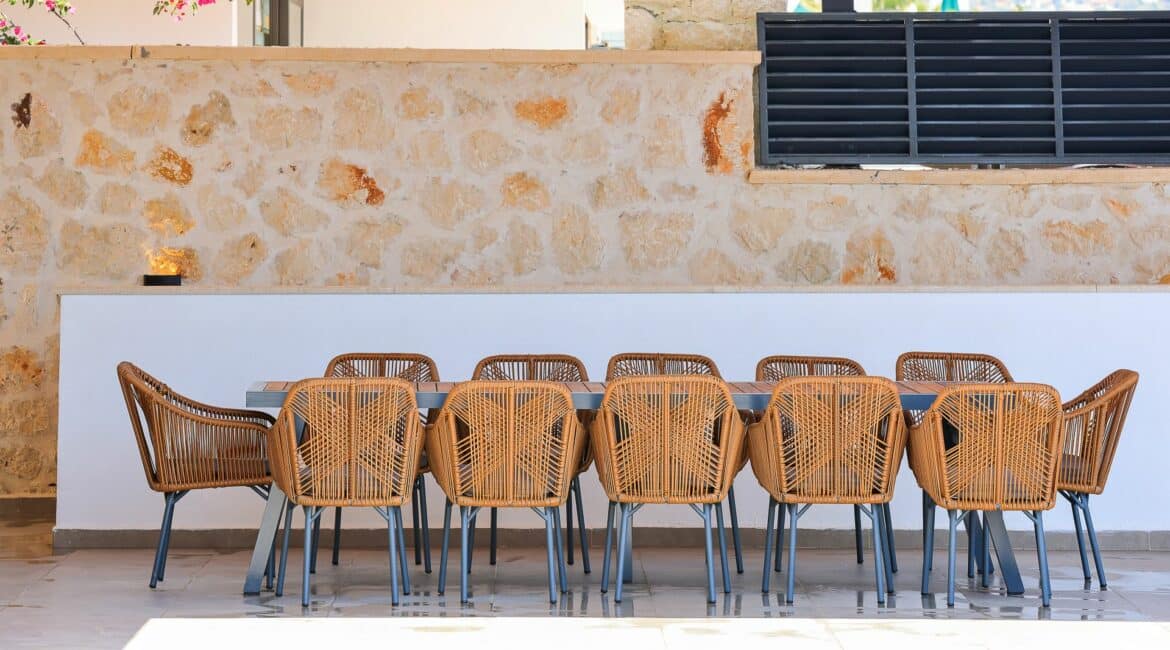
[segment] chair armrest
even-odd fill
[[[617,486],[614,463],[612,441],[608,427],[605,423],[612,420],[613,414],[603,409],[598,411],[590,424],[589,431],[590,444],[598,474],[599,480],[610,501],[617,501]]]

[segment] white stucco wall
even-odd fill
[[[250,34],[250,27],[238,31],[237,15],[245,3],[241,0],[205,6],[195,15],[179,23],[169,16],[154,16],[152,12],[153,4],[147,0],[79,0],[74,3],[76,12],[68,18],[86,43],[92,45],[171,45],[180,44],[214,46],[229,46],[238,44],[239,33]],[[24,28],[36,39],[45,39],[48,44],[57,45],[77,44],[76,38],[63,23],[39,6],[32,9],[22,7],[11,7],[4,3],[3,11]]]

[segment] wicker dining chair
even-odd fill
[[[478,362],[472,374],[471,380],[516,381],[588,382],[588,374],[583,362],[574,356],[561,354],[503,354],[486,357]],[[592,456],[587,445],[569,486],[569,496],[565,504],[566,544],[566,560],[568,565],[574,565],[574,544],[573,531],[575,506],[579,533],[583,572],[587,574],[591,573],[586,525],[584,517],[579,477],[592,464]],[[491,565],[495,565],[497,558],[497,508],[490,509],[490,541],[489,560]],[[578,415],[585,424],[592,413],[581,410]],[[473,518],[470,549],[474,549],[475,520]]]
[[[770,494],[761,591],[769,592],[775,511],[779,507],[789,510],[788,568],[785,602],[794,603],[797,529],[800,517],[814,504],[851,504],[873,521],[874,570],[878,605],[885,605],[887,591],[894,591],[885,568],[884,540],[888,538],[883,508],[892,498],[896,475],[905,449],[906,431],[897,386],[888,379],[859,376],[790,377],[778,383],[762,419],[748,429],[751,467],[759,483]]]
[[[326,378],[397,378],[411,383],[440,381],[437,366],[431,358],[425,355],[413,353],[346,353],[333,358],[327,365],[325,373]],[[415,566],[423,564],[425,573],[431,574],[431,553],[427,507],[425,474],[429,471],[425,455],[421,460],[411,499],[412,513],[414,560]],[[332,565],[339,565],[342,508],[337,507],[334,514]],[[319,517],[315,524],[314,556],[311,562],[311,572],[316,573],[316,556],[321,525]],[[428,414],[428,420],[438,412],[433,408]]]
[[[616,602],[623,600],[623,570],[634,515],[646,504],[687,504],[704,520],[708,602],[716,602],[711,533],[713,511],[726,499],[738,468],[745,430],[725,382],[713,376],[656,375],[619,378],[609,382],[590,435],[599,478],[610,502],[602,577],[602,592],[608,591],[614,509],[619,509]],[[730,593],[730,582],[723,536],[719,535],[724,593]]]
[[[404,593],[410,593],[410,582],[405,550],[401,506],[410,500],[424,441],[413,384],[400,379],[374,378],[323,378],[303,380],[292,386],[269,437],[273,477],[292,505],[302,507],[305,519],[302,607],[310,604],[311,574],[310,566],[315,544],[315,523],[327,507],[372,507],[387,522],[388,530],[392,605],[399,605],[399,569]],[[294,508],[288,508],[276,595],[282,595],[287,563],[287,550]],[[297,422],[303,422],[312,434],[298,437]]]
[[[943,390],[910,433],[910,465],[918,482],[934,503],[947,510],[949,517],[947,591],[947,605],[954,607],[956,529],[965,512],[992,511],[1021,511],[1033,522],[1039,566],[1042,606],[1050,606],[1051,593],[1042,513],[1054,507],[1059,456],[1063,442],[1062,415],[1059,393],[1048,385],[1020,383],[1003,384],[989,383],[951,387]],[[930,568],[927,559],[932,555],[935,507],[930,507],[926,523],[927,540],[924,545],[922,593],[929,594]],[[985,566],[990,563],[990,534],[986,524],[983,528],[982,552]]]
[[[1063,406],[1065,433],[1064,445],[1061,451],[1056,490],[1070,502],[1085,582],[1089,583],[1091,579],[1081,519],[1082,513],[1091,546],[1100,588],[1107,589],[1107,582],[1096,534],[1089,506],[1089,497],[1103,492],[1138,379],[1138,374],[1131,370],[1120,369],[1112,373]]]
[[[247,487],[267,500],[272,480],[267,461],[267,435],[274,418],[262,412],[222,408],[199,403],[176,392],[162,382],[131,363],[123,362],[117,365],[117,374],[149,487],[164,495],[164,512],[149,585],[152,589],[164,579],[175,505],[191,490],[228,487]],[[274,554],[270,552],[266,572],[270,588],[274,572]]]
[[[932,352],[906,352],[898,357],[895,367],[895,378],[899,381],[957,382],[1004,383],[1012,382],[1013,378],[1004,363],[994,356],[980,353]],[[963,523],[968,535],[967,573],[969,578],[975,578],[977,564],[985,582],[994,569],[991,565],[984,566],[981,559],[986,555],[978,552],[979,538],[974,534],[978,528],[974,513],[970,513]],[[923,541],[925,545],[927,533],[925,526],[929,511],[933,512],[934,505],[924,490],[922,496]],[[911,426],[919,424],[926,411],[909,410],[905,412]],[[932,557],[927,565],[932,567]]]
[[[561,593],[567,592],[560,525],[560,508],[568,498],[568,487],[583,453],[585,441],[569,391],[564,386],[548,382],[522,381],[471,381],[456,385],[450,392],[435,424],[428,427],[426,444],[433,475],[447,497],[438,586],[440,596],[445,593],[452,505],[460,508],[461,542],[460,599],[463,604],[469,600],[467,576],[470,559],[470,525],[482,507],[530,508],[545,521],[550,602],[556,603],[558,575]]]
[[[757,382],[777,382],[792,377],[827,376],[865,376],[866,372],[860,363],[850,359],[837,357],[781,355],[774,355],[762,358],[757,364],[755,378]],[[886,566],[892,573],[897,571],[893,532],[888,503],[880,505],[884,521],[884,531],[888,534],[883,549],[886,553]],[[774,571],[781,572],[786,509],[781,506],[778,510],[776,526],[778,541],[775,548]],[[855,548],[857,563],[861,565],[864,561],[861,519],[861,505],[854,505]]]
[[[607,364],[606,382],[623,377],[653,375],[696,375],[722,378],[714,361],[708,357],[694,354],[658,353],[622,353],[612,357]],[[737,573],[742,574],[744,570],[743,564],[742,545],[734,487],[729,488],[727,498]],[[715,509],[716,519],[721,540],[724,534],[724,524],[722,504],[718,504]],[[741,469],[747,463],[746,448],[737,468]],[[617,507],[612,503],[610,509]]]

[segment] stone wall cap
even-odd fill
[[[578,50],[451,49],[328,48],[298,47],[229,47],[150,45],[114,46],[78,46],[61,46],[9,47],[0,49],[0,59],[49,59],[66,60],[133,59],[219,61],[293,61],[334,62],[462,63],[541,64],[661,64],[704,65],[758,65],[762,57],[758,51],[687,51],[598,49]]]
[[[385,295],[412,294],[419,295],[470,294],[474,295],[539,294],[702,294],[706,293],[751,294],[764,293],[787,294],[911,294],[929,293],[952,294],[1025,293],[1170,293],[1170,285],[1154,284],[1103,285],[1099,284],[1073,285],[925,286],[877,285],[838,285],[815,286],[779,285],[733,287],[692,285],[670,286],[533,286],[509,288],[487,287],[462,287],[436,288],[409,286],[371,287],[294,287],[284,286],[222,287],[64,286],[56,288],[57,296],[90,295]]]

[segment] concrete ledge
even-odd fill
[[[1170,167],[1133,167],[1129,168],[1035,168],[987,169],[876,170],[868,169],[754,169],[749,172],[748,181],[754,184],[860,185],[885,184],[918,185],[993,185],[1007,186],[1093,184],[1112,185],[1158,183],[1170,181]]]
[[[53,534],[53,547],[57,552],[84,549],[126,549],[155,548],[158,530],[100,530],[56,529]],[[189,548],[224,550],[250,549],[255,542],[256,530],[241,529],[173,530],[171,548]],[[1170,551],[1170,531],[1103,531],[1098,533],[1102,551]],[[635,538],[637,546],[667,548],[703,546],[702,530],[697,528],[636,528]],[[853,548],[854,534],[852,530],[803,529],[798,531],[798,548],[841,550]],[[343,529],[343,548],[385,548],[387,532],[383,529]],[[500,547],[541,547],[545,542],[544,529],[499,529]],[[898,551],[922,551],[921,530],[897,530],[895,541]],[[1057,551],[1077,550],[1075,535],[1070,531],[1047,532],[1047,542],[1050,549]],[[1035,551],[1034,537],[1031,531],[1008,531],[1016,552]],[[744,546],[757,549],[763,546],[764,529],[741,529]],[[599,552],[604,539],[604,529],[589,529],[590,546],[594,553]],[[332,530],[323,527],[321,534],[322,547],[332,547]],[[936,549],[945,551],[945,531],[936,531]],[[476,537],[476,548],[485,548],[489,545],[488,535],[479,533]],[[431,529],[431,543],[437,547],[441,540],[442,529]],[[291,546],[300,545],[301,531],[295,525]],[[965,549],[966,535],[960,533],[958,546]],[[413,545],[413,533],[406,530],[407,546]],[[480,525],[481,532],[487,528],[486,522]],[[868,531],[864,539],[869,545]]]

